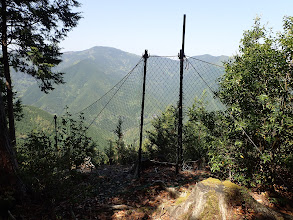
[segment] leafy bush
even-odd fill
[[[56,146],[54,137],[42,132],[32,132],[21,146],[17,146],[17,153],[21,174],[26,183],[33,192],[38,192],[48,196],[52,196],[57,193],[61,197],[60,191],[66,192],[73,179],[79,174],[73,168],[78,166],[83,162],[85,157],[89,156],[93,158],[97,157],[96,145],[90,138],[86,136],[86,128],[83,123],[83,118],[81,115],[79,121],[73,119],[69,113],[60,120],[62,122],[58,131],[57,145]]]
[[[284,17],[284,32],[273,37],[271,31],[267,31],[265,26],[261,26],[259,19],[256,19],[252,30],[246,31],[239,47],[239,53],[229,61],[225,63],[226,72],[220,82],[220,86],[218,94],[222,101],[229,106],[228,110],[231,114],[235,121],[229,126],[234,127],[233,131],[228,131],[229,138],[239,154],[235,153],[233,157],[239,169],[234,171],[240,176],[245,179],[250,178],[252,182],[265,184],[269,186],[282,179],[280,171],[284,169],[292,173],[292,165],[290,168],[286,163],[293,149],[292,134],[293,119],[292,90],[292,58],[293,52],[292,48],[293,42],[293,17]],[[243,130],[244,129],[253,142],[249,141]]]

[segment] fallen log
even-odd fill
[[[153,160],[150,160],[151,164],[152,165],[167,166],[176,166],[176,163],[164,162],[157,161]]]

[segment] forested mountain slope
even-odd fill
[[[23,139],[27,138],[28,133],[32,131],[37,132],[43,132],[49,134],[53,132],[54,126],[54,120],[53,115],[45,111],[33,106],[29,106],[25,105],[24,107],[23,105],[23,118],[19,121],[16,122],[16,134],[19,139]]]
[[[53,114],[60,114],[64,113],[64,109],[67,105],[70,110],[79,110],[95,101],[110,89],[130,71],[137,63],[140,59],[140,56],[128,53],[114,48],[106,47],[94,47],[88,50],[73,52],[67,52],[63,54],[62,62],[57,69],[65,73],[64,78],[65,84],[56,86],[54,91],[53,91],[48,94],[41,92],[34,80],[21,73],[13,73],[13,80],[15,88],[19,93],[24,104],[29,105],[33,105]],[[195,56],[195,58],[218,64],[229,57],[223,56],[216,57],[209,55],[202,55],[200,56]],[[178,83],[170,81],[164,83],[171,85],[168,87],[176,87]],[[169,71],[169,74],[173,74],[178,70],[174,69]],[[179,62],[176,60],[166,59],[171,63]],[[158,66],[148,67],[154,70],[154,68],[160,69],[159,64]],[[158,84],[162,91],[164,90],[163,86]],[[152,83],[152,76],[147,80]],[[162,62],[159,60],[158,64]]]
[[[33,105],[52,113],[60,114],[64,113],[64,109],[67,105],[71,109],[77,110],[82,108],[82,107],[90,104],[101,96],[106,92],[126,74],[138,61],[140,57],[113,48],[99,47],[95,47],[88,50],[77,52],[72,52],[64,53],[62,58],[63,62],[58,66],[58,70],[64,72],[64,78],[65,84],[56,86],[54,91],[47,94],[41,92],[36,83],[28,88],[23,94],[22,99],[24,104]],[[15,84],[16,90],[21,85]]]
[[[60,71],[64,72],[64,78],[65,84],[56,86],[55,89],[48,94],[41,92],[37,84],[30,78],[21,73],[14,73],[13,76],[15,88],[20,91],[19,95],[25,105],[30,105],[35,106],[48,112],[60,116],[67,111],[74,113],[78,112],[91,104],[100,98],[107,92],[128,73],[140,60],[142,57],[113,48],[105,47],[94,47],[87,50],[75,52],[65,52],[62,58],[63,62],[56,68]],[[123,127],[126,138],[131,136],[130,141],[137,139],[139,123],[140,113],[143,70],[143,63],[140,64],[117,93],[112,92],[85,113],[86,124],[91,124],[102,109],[104,111],[95,122],[91,125],[93,138],[103,135],[108,137],[116,127],[119,117],[123,117]],[[146,127],[154,116],[159,114],[169,105],[176,105],[178,100],[179,78],[179,63],[178,59],[172,59],[161,57],[152,57],[148,59],[147,74],[147,80],[145,110],[145,115]],[[216,82],[219,75],[214,74],[215,67],[211,65],[196,62],[193,67],[186,65],[185,69],[184,84],[184,101],[189,105],[192,103],[195,96],[200,96],[203,90],[207,88],[203,81],[198,77],[197,71],[202,74],[206,81],[211,85]],[[194,58],[213,63],[220,64],[229,57],[224,56],[216,57],[210,55],[194,56]],[[213,98],[211,92],[208,95],[208,101],[213,105],[217,104]],[[196,61],[190,58],[190,62]],[[110,101],[108,105],[104,107]]]

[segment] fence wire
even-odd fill
[[[120,118],[122,121],[122,128],[126,142],[130,144],[138,145],[141,109],[144,62],[142,58],[131,71],[109,91],[90,105],[77,113],[83,113],[87,125],[89,129],[89,133],[101,147],[106,147],[109,140],[114,138],[114,132]],[[150,56],[147,60],[146,87],[145,96],[144,125],[144,131],[151,128],[151,121],[162,114],[169,105],[177,106],[179,96],[180,64],[178,57]],[[213,65],[207,62],[190,57],[184,60],[183,98],[183,105],[185,113],[188,108],[192,106],[195,98],[200,99],[205,98],[206,108],[212,111],[225,109],[225,106],[215,97],[214,92],[218,87],[218,81],[224,72],[224,68],[218,65]]]
[[[215,96],[215,92],[219,89],[219,80],[221,76],[223,76],[225,69],[221,66],[197,59],[191,57],[191,58],[186,59],[185,64],[185,69],[183,82],[184,94],[185,98],[184,102],[186,107],[188,107],[193,103],[195,98],[200,99],[204,99],[206,106],[205,106],[207,110],[214,111],[223,110],[227,108],[223,105],[221,101]]]

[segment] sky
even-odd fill
[[[183,15],[186,14],[185,54],[189,56],[208,54],[216,56],[224,55],[231,56],[236,54],[244,31],[251,29],[255,17],[261,17],[262,23],[272,27],[274,32],[281,31],[283,18],[285,16],[293,16],[293,0],[183,0],[149,0],[145,1],[135,0],[80,0],[82,6],[77,10],[82,12],[83,18],[79,21],[79,25],[70,32],[67,37],[60,45],[63,52],[68,51],[79,51],[88,49],[95,46],[104,46],[113,47],[128,52],[139,55],[143,54],[146,48],[151,55],[172,56],[176,56],[180,51],[182,43]]]

